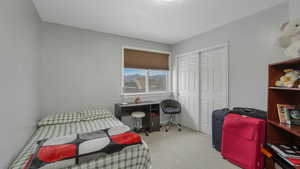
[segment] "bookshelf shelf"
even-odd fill
[[[269,123],[286,131],[298,137],[300,137],[300,126],[298,125],[290,125],[284,124],[270,120],[268,120],[268,124]]]
[[[300,126],[292,125],[286,125],[279,122],[278,112],[277,108],[277,104],[300,105],[300,88],[293,88],[275,87],[274,85],[277,80],[284,74],[283,70],[288,68],[300,70],[300,57],[290,60],[272,64],[269,65],[269,73],[268,96],[268,112],[267,135],[267,143],[275,144],[294,145],[300,145]],[[266,169],[274,169],[274,161],[271,159],[266,159]]]
[[[269,89],[276,90],[280,90],[293,91],[300,91],[300,88],[293,88],[279,87],[269,87]]]

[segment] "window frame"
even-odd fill
[[[126,96],[145,95],[153,95],[166,94],[170,94],[171,92],[172,70],[171,72],[171,52],[165,51],[154,50],[141,48],[131,47],[126,46],[122,46],[122,54],[121,75],[121,94],[122,96]],[[167,75],[167,89],[164,91],[149,91],[149,75],[150,75],[149,71],[152,70],[159,70],[157,69],[142,69],[140,70],[145,70],[146,75],[145,76],[145,88],[146,92],[128,93],[124,93],[125,80],[124,76],[125,76],[124,57],[124,51],[125,49],[142,50],[142,51],[155,52],[166,54],[170,55],[169,56],[169,70],[160,70],[168,72]]]

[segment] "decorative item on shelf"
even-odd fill
[[[275,86],[279,87],[296,88],[300,88],[300,70],[288,69],[284,69],[283,73],[284,72],[285,74],[284,75],[280,77],[280,79],[275,82]]]
[[[134,99],[134,103],[137,104],[141,102],[141,98],[138,96]]]
[[[300,110],[299,109],[295,109],[290,111],[289,110],[289,115],[291,122],[291,124],[296,125],[300,125]]]
[[[289,124],[290,126],[291,122],[289,113],[292,109],[293,111],[296,107],[295,105],[279,104],[277,104],[278,115],[280,123],[287,124]]]
[[[284,50],[284,54],[289,57],[294,57],[292,58],[300,57],[300,18],[293,20],[286,23],[282,25],[281,30],[281,34],[278,40],[280,47],[282,47]]]
[[[282,123],[292,125],[300,125],[300,109],[298,109],[295,105],[281,104],[277,104],[278,115],[280,123]]]

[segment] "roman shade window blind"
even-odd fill
[[[149,69],[164,70],[169,70],[169,54],[160,53],[144,51],[131,49],[124,49],[124,67],[127,68]]]

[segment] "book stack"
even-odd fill
[[[296,146],[278,145],[268,144],[269,147],[275,152],[278,157],[288,163],[289,165],[295,167],[293,168],[297,168],[300,167],[300,146]]]

